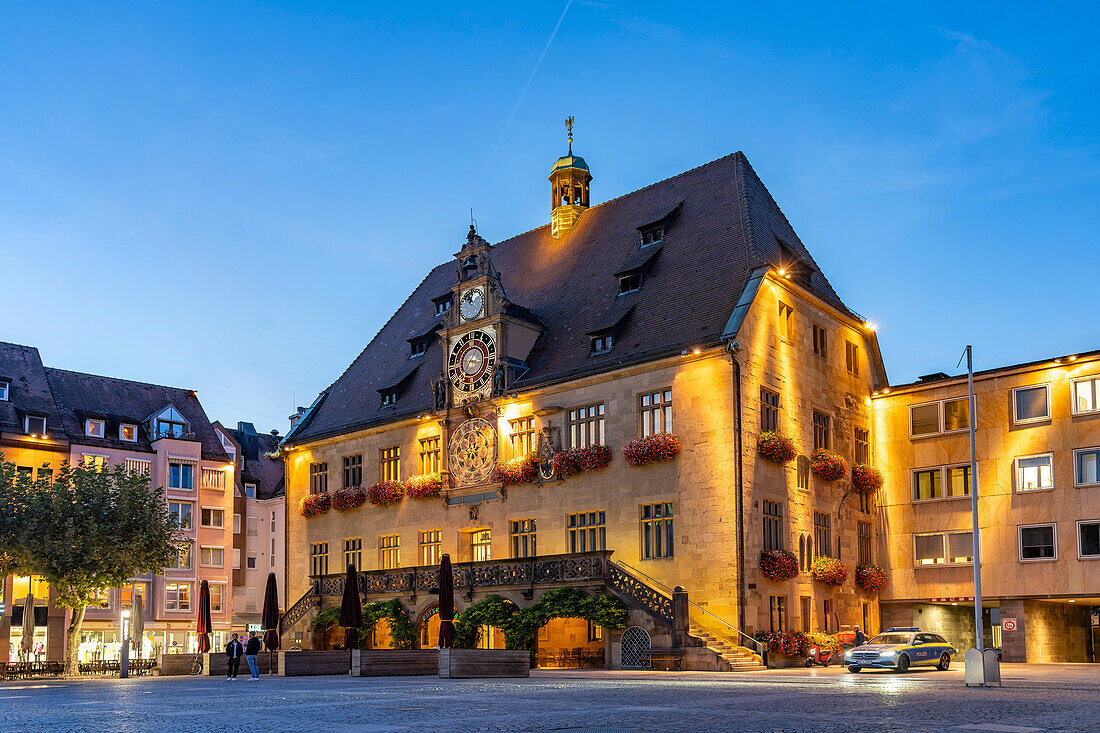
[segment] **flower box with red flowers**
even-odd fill
[[[809,644],[806,635],[801,632],[793,631],[760,631],[754,636],[757,640],[765,643],[770,653],[796,657],[800,657],[805,655]]]
[[[791,552],[778,549],[766,549],[761,552],[760,559],[760,565],[761,573],[766,577],[774,581],[787,581],[797,576],[799,571],[798,558]]]
[[[811,470],[814,475],[826,481],[836,481],[843,477],[847,471],[847,465],[845,459],[835,452],[825,449],[818,449],[813,454],[811,461]]]
[[[404,496],[405,490],[403,482],[390,480],[391,481],[381,481],[374,484],[367,489],[366,494],[367,499],[372,505],[379,506],[388,506],[400,502]]]
[[[551,466],[555,474],[564,479],[583,471],[592,471],[601,469],[609,464],[612,456],[610,448],[604,445],[592,445],[585,447],[577,447],[566,449],[555,454],[551,460]]]
[[[406,493],[410,498],[417,499],[426,499],[438,497],[442,490],[442,475],[437,472],[426,474],[413,476],[405,481],[405,487]]]
[[[345,512],[358,508],[366,501],[366,492],[361,488],[355,487],[353,488],[346,488],[337,490],[332,497],[332,507],[338,511]]]
[[[497,465],[494,474],[494,479],[505,484],[511,484],[532,483],[538,476],[538,463],[536,453],[532,452],[525,455]]]
[[[858,464],[852,467],[851,478],[853,490],[863,493],[872,493],[881,489],[884,484],[884,477],[881,471],[871,465],[863,464]]]
[[[623,454],[626,461],[632,466],[642,466],[650,463],[670,461],[678,455],[681,449],[680,439],[676,435],[669,433],[660,433],[633,440],[624,447]]]
[[[787,464],[797,456],[797,452],[793,442],[785,436],[777,432],[771,431],[766,431],[759,434],[757,444],[758,453],[767,460],[780,465]]]
[[[305,517],[314,517],[328,512],[331,507],[331,496],[326,492],[322,493],[306,495],[299,502],[300,513]]]
[[[819,557],[811,564],[810,575],[814,580],[830,587],[836,587],[842,585],[848,578],[848,568],[846,564],[836,558],[828,557]]]
[[[867,592],[877,594],[888,585],[888,578],[885,569],[880,566],[872,564],[862,564],[857,567],[855,575],[855,583],[858,587]]]

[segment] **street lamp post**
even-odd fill
[[[976,648],[980,653],[983,649],[982,597],[981,582],[981,558],[979,534],[978,495],[979,497],[975,437],[977,415],[973,379],[972,346],[968,345],[966,349],[968,376],[970,458],[970,474],[972,509],[972,542],[974,585],[974,598],[976,641]]]
[[[129,654],[129,631],[130,609],[123,609],[121,615],[121,634],[120,657],[120,679],[128,678]]]

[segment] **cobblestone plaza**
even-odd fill
[[[1100,717],[1100,674],[1086,666],[1005,666],[1002,689],[966,689],[959,668],[946,673],[920,671],[903,676],[881,673],[850,675],[838,669],[778,671],[737,675],[682,673],[535,672],[528,680],[442,680],[434,678],[265,678],[255,683],[214,678],[160,677],[124,680],[53,681],[0,686],[0,703],[6,728],[34,731],[156,731],[160,730],[337,731],[535,730],[604,731],[666,730],[809,731],[985,731],[1011,733],[1046,731],[1095,731]]]

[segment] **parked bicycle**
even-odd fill
[[[197,676],[202,674],[203,670],[203,658],[201,654],[197,654],[187,666],[187,672],[192,676]]]

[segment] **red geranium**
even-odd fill
[[[551,460],[551,466],[555,474],[561,478],[565,479],[582,471],[581,448],[572,447],[561,451],[555,454]]]
[[[682,450],[680,440],[676,435],[669,433],[659,433],[650,436],[633,440],[624,447],[623,451],[624,457],[631,466],[641,466],[649,463],[670,461]]]
[[[835,452],[825,449],[818,449],[813,454],[811,461],[811,471],[820,478],[827,481],[834,481],[842,478],[847,471],[847,465],[845,459]]]
[[[395,480],[377,482],[368,488],[366,492],[366,498],[372,505],[381,506],[386,506],[400,502],[404,495],[405,491],[403,483]]]
[[[788,463],[798,455],[792,440],[777,432],[771,431],[766,431],[759,434],[757,446],[758,453],[769,461],[780,465]]]
[[[359,507],[366,501],[366,492],[361,488],[355,487],[353,488],[346,488],[337,490],[332,497],[332,507],[341,512],[348,511]]]
[[[862,564],[857,567],[855,575],[855,584],[866,592],[878,594],[888,583],[888,578],[885,570],[880,566],[872,564]]]
[[[830,557],[817,557],[811,566],[810,574],[814,580],[828,586],[835,587],[842,585],[847,580],[848,572],[847,565],[838,559]]]
[[[299,503],[299,508],[302,516],[309,518],[328,512],[331,506],[331,497],[326,491],[325,493],[311,494],[302,498]]]
[[[858,464],[852,467],[851,477],[853,488],[857,491],[867,493],[872,493],[881,489],[884,484],[884,477],[881,471],[871,465],[865,464]]]
[[[405,485],[406,492],[409,497],[415,499],[426,499],[439,496],[442,489],[442,476],[439,472],[413,476],[406,480]]]
[[[520,457],[504,463],[498,463],[494,473],[494,479],[505,484],[513,484],[530,483],[534,481],[538,474],[538,463],[536,453],[532,452]]]
[[[790,656],[804,656],[808,645],[807,636],[801,632],[793,631],[759,631],[754,638],[767,644],[769,651]]]
[[[768,578],[775,581],[787,581],[798,575],[799,570],[797,557],[792,552],[776,549],[766,549],[761,552],[760,559],[760,568],[763,575]]]

